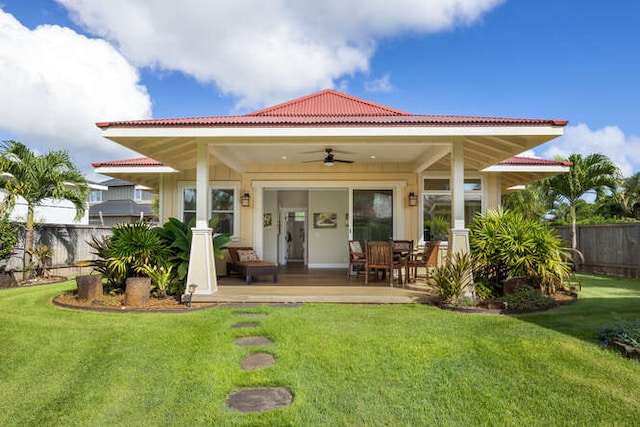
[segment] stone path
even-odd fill
[[[226,404],[230,409],[243,412],[262,412],[289,406],[293,401],[293,397],[289,390],[283,387],[261,387],[243,389],[231,394],[226,400]],[[257,352],[249,355],[240,363],[241,370],[248,371],[263,369],[273,366],[276,361],[272,354],[264,352]],[[245,347],[271,345],[274,341],[262,336],[249,336],[236,339],[236,345]],[[230,326],[235,329],[248,328],[256,328],[261,326],[259,322],[241,322]],[[238,312],[234,315],[246,318],[263,318],[268,315],[264,313],[246,313]],[[289,308],[299,308],[302,304],[289,303],[285,304],[271,304],[272,307]],[[248,308],[245,304],[242,308]]]
[[[226,403],[231,408],[243,412],[262,412],[274,409],[285,407],[292,403],[292,396],[286,388],[279,387],[277,388],[264,388],[246,389],[238,391],[227,398]]]

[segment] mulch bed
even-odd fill
[[[482,302],[476,306],[470,307],[440,306],[442,308],[458,312],[467,313],[490,314],[524,314],[539,311],[545,311],[576,302],[578,298],[577,294],[564,292],[557,292],[551,296],[556,300],[557,305],[553,307],[523,311],[504,310],[499,302],[489,301]]]
[[[98,300],[79,300],[74,292],[69,292],[57,296],[53,300],[54,304],[69,308],[83,309],[101,311],[141,311],[184,312],[201,308],[204,308],[221,305],[218,303],[194,303],[191,308],[185,304],[181,303],[177,297],[156,298],[154,297],[150,298],[148,305],[144,308],[135,309],[125,306],[125,294],[104,295]]]

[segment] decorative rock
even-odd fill
[[[126,279],[125,298],[127,307],[136,308],[145,308],[149,302],[150,296],[150,289],[151,279],[147,277],[132,277]]]
[[[13,272],[9,271],[10,272],[0,272],[0,289],[5,288],[17,287],[18,285],[17,281]]]
[[[263,318],[267,317],[267,314],[263,313],[251,313],[235,312],[237,313],[233,313],[237,316],[247,318]]]
[[[269,345],[274,342],[265,337],[255,336],[250,336],[248,337],[241,337],[236,340],[236,345],[244,347],[247,346],[254,346]]]
[[[275,364],[275,359],[273,355],[268,353],[253,353],[246,357],[241,363],[241,368],[245,371],[249,371],[267,368]]]
[[[258,327],[261,325],[259,323],[255,322],[241,322],[243,323],[238,323],[231,326],[231,328],[253,328]]]
[[[262,412],[284,407],[289,406],[293,400],[291,393],[285,388],[280,387],[278,388],[264,388],[246,389],[238,391],[227,398],[226,403],[229,408],[235,410],[243,412]]]
[[[84,275],[82,276],[77,276],[76,281],[78,289],[77,298],[80,300],[99,300],[103,296],[103,292],[102,275]]]

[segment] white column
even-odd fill
[[[449,236],[449,254],[462,253],[470,253],[469,236],[469,231],[465,226],[464,201],[464,149],[463,140],[456,141],[452,144],[451,161],[451,177],[450,177],[452,201],[451,205],[452,209],[452,226]],[[470,269],[467,274],[471,276],[470,281],[471,285],[462,292],[463,296],[475,299],[475,288],[472,277],[473,273]]]
[[[469,231],[465,227],[464,200],[464,150],[463,141],[456,141],[452,144],[451,159],[451,175],[450,179],[451,187],[451,199],[452,221],[449,242],[449,249],[451,253],[460,252],[469,252]]]
[[[500,175],[493,173],[488,173],[483,175],[482,182],[482,214],[484,215],[487,210],[496,209],[501,206],[501,179]]]
[[[197,301],[197,295],[217,293],[217,285],[212,233],[212,229],[208,227],[208,209],[209,191],[208,186],[209,178],[208,145],[200,142],[197,147],[196,188],[196,226],[192,230],[192,238],[190,256],[185,295],[189,292],[188,286],[192,284],[197,285],[193,301]]]

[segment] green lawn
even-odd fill
[[[359,425],[640,425],[640,362],[625,359],[593,342],[595,329],[610,321],[640,318],[640,281],[585,276],[581,301],[549,312],[513,317],[493,315],[464,315],[421,305],[393,306],[308,305],[297,308],[258,307],[247,311],[268,313],[257,330],[229,328],[241,320],[231,308],[216,308],[181,314],[141,313],[102,313],[60,309],[49,302],[54,295],[74,287],[73,283],[0,291],[0,425]],[[225,407],[225,398],[240,387],[287,386],[295,396],[291,407],[258,414],[232,412]],[[276,344],[257,348],[274,354],[277,361],[273,368],[245,373],[238,367],[244,357],[257,349],[235,346],[234,338],[256,334],[270,337]]]

